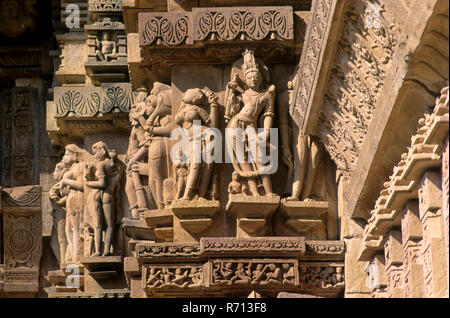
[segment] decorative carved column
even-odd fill
[[[404,273],[405,297],[411,298],[419,298],[424,297],[423,264],[423,258],[421,254],[422,248],[422,240],[423,236],[422,231],[422,226],[419,215],[418,206],[418,201],[408,201],[403,212],[402,223],[402,240],[404,252]]]
[[[449,190],[450,186],[449,177],[449,155],[450,157],[449,136],[444,143],[442,158],[442,169],[441,173],[442,177],[443,207],[444,229],[445,246],[447,266],[447,274],[450,268],[449,263]],[[449,283],[449,275],[447,275],[447,298],[449,295],[450,286]],[[448,101],[448,94],[447,96],[447,103]]]
[[[387,286],[388,297],[399,298],[405,297],[404,296],[405,291],[403,285],[403,252],[401,231],[390,231],[387,236],[387,240],[385,246],[386,273],[388,281]]]
[[[39,268],[42,252],[41,190],[41,186],[24,186],[26,187],[8,188],[4,188],[1,193],[3,202],[3,206],[0,210],[3,221],[4,260],[5,264],[4,275],[4,295],[7,297],[36,297],[39,290]]]
[[[444,222],[442,212],[442,198],[441,177],[439,172],[426,172],[423,177],[419,186],[419,206],[420,218],[423,228],[423,242],[422,251],[424,259],[424,269],[425,297],[445,297],[446,293],[447,279],[448,272],[447,271],[444,232],[443,228]]]

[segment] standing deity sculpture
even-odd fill
[[[293,97],[293,90],[297,77],[294,77],[287,85],[287,90],[279,95],[277,101],[278,120],[280,129],[280,135],[282,155],[282,159],[284,163],[288,168],[288,180],[293,180],[291,191],[285,189],[286,193],[291,193],[287,199],[288,201],[301,200],[323,199],[313,193],[313,187],[317,177],[317,173],[323,154],[323,146],[316,136],[300,134],[298,127],[289,119],[289,106]],[[293,154],[291,150],[291,141],[294,142]]]
[[[128,199],[132,218],[137,219],[139,218],[139,213],[148,209],[144,185],[139,169],[139,165],[133,163],[140,163],[146,166],[147,158],[147,152],[144,147],[146,143],[144,126],[146,121],[145,116],[147,109],[146,105],[147,95],[147,90],[144,88],[138,90],[138,94],[129,114],[132,129],[130,134],[127,155],[126,185],[125,189]]]
[[[153,200],[158,209],[163,209],[169,205],[171,200],[172,174],[172,169],[169,161],[170,133],[172,128],[171,123],[171,104],[172,95],[170,86],[157,82],[155,82],[149,96],[146,96],[147,92],[145,89],[141,89],[131,110],[130,115],[130,119],[132,126],[132,131],[130,136],[128,152],[127,177],[126,190],[130,206],[131,213],[133,218],[139,218],[139,212],[147,211],[149,201]],[[145,190],[145,184],[143,180],[143,176],[148,176],[148,185],[151,196],[148,201]]]
[[[59,186],[61,192],[68,192],[66,196],[66,210],[65,231],[67,242],[67,249],[65,257],[65,263],[78,262],[80,257],[83,253],[82,234],[82,228],[84,204],[83,199],[84,188],[83,177],[84,171],[83,162],[82,162],[84,150],[74,144],[70,144],[65,147],[66,150],[62,161],[67,168],[67,170],[61,179]]]
[[[68,168],[65,162],[63,161],[57,164],[53,173],[53,177],[57,182],[53,185],[49,191],[49,197],[52,205],[53,211],[53,220],[55,227],[58,246],[53,250],[60,264],[60,267],[63,268],[65,262],[67,246],[68,245],[66,235],[65,229],[66,223],[66,209],[67,195],[69,194],[69,190],[67,187],[63,189],[61,188],[61,184],[60,182]]]
[[[257,144],[258,140],[267,141],[272,127],[275,114],[274,104],[275,98],[275,85],[269,85],[269,75],[267,67],[260,61],[256,60],[252,51],[247,50],[243,54],[243,61],[241,69],[244,79],[241,78],[239,70],[234,69],[233,80],[227,84],[227,100],[225,118],[229,121],[227,127],[235,130],[239,128],[243,131],[250,130],[251,134],[245,134],[243,143],[244,147],[243,160],[239,160],[239,151],[236,136],[233,137],[232,146],[232,163],[235,171],[238,172],[239,176],[247,181],[249,190],[252,196],[257,196],[261,195],[258,188],[263,187],[266,196],[274,196],[272,189],[271,175],[263,173],[266,167],[255,153],[251,154],[251,150],[252,144]],[[258,135],[258,128],[263,128],[262,134]],[[257,160],[250,160],[251,156]]]
[[[214,165],[213,160],[203,161],[199,153],[194,153],[199,149],[212,159],[216,141],[216,138],[210,139],[208,128],[217,128],[217,96],[209,89],[205,87],[204,89],[195,88],[187,90],[182,99],[182,104],[175,117],[175,124],[189,132],[189,153],[184,155],[184,162],[188,162],[188,172],[184,184],[183,190],[177,191],[176,199],[187,200],[191,200],[195,198],[202,199],[207,199],[208,195],[211,199],[215,199],[214,176]],[[175,167],[178,174],[178,181],[182,182],[184,171],[181,163],[176,160]],[[200,142],[200,147],[196,148],[196,142]],[[197,123],[200,126],[196,127]]]
[[[114,150],[109,150],[107,145],[104,141],[99,141],[92,146],[95,159],[94,163],[86,164],[84,176],[84,180],[86,187],[89,192],[87,199],[87,215],[84,221],[84,226],[90,229],[85,231],[86,235],[91,230],[93,230],[95,253],[91,256],[106,256],[111,255],[112,244],[114,229],[115,212],[114,199],[115,192],[121,177],[121,173]],[[90,257],[90,248],[86,245],[85,255]],[[104,245],[102,250],[102,231],[106,231],[103,240]]]

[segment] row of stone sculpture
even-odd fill
[[[209,200],[219,200],[217,163],[194,160],[195,143],[200,140],[201,148],[213,156],[217,140],[208,135],[210,130],[219,128],[219,107],[217,95],[207,87],[188,89],[184,94],[178,111],[172,115],[172,88],[166,84],[155,82],[149,94],[145,88],[139,89],[129,115],[131,127],[125,168],[117,158],[115,150],[109,149],[105,142],[100,141],[93,145],[94,160],[88,161],[88,153],[73,144],[68,145],[63,159],[56,167],[54,175],[57,182],[50,191],[50,196],[57,209],[57,226],[61,263],[79,260],[80,256],[110,255],[113,233],[116,201],[121,198],[117,193],[123,172],[126,176],[125,192],[127,196],[132,218],[137,219],[144,210],[169,208],[172,201]],[[292,187],[288,181],[283,194],[292,193],[285,200],[327,200],[323,184],[318,192],[313,189],[323,153],[323,148],[316,137],[299,134],[298,128],[290,122],[289,108],[293,85],[296,78],[288,84],[288,89],[276,98],[275,86],[270,84],[270,78],[267,66],[260,60],[255,58],[252,51],[245,51],[242,58],[233,64],[231,75],[232,80],[227,84],[225,100],[225,120],[227,128],[253,131],[255,138],[265,140],[265,148],[269,148],[268,138],[276,122],[280,130],[281,157],[288,170],[288,180],[292,180]],[[238,144],[235,135],[231,145],[234,172],[228,188],[229,195],[275,196],[272,186],[271,175],[263,172],[268,167],[258,159],[254,162],[236,160],[238,153]],[[188,132],[189,152],[178,151],[171,159],[171,134],[176,126]],[[249,158],[252,141],[250,136],[243,139],[245,159]]]
[[[137,218],[140,212],[148,210],[152,200],[158,209],[168,208],[172,200],[214,199],[218,196],[215,163],[197,162],[192,159],[196,134],[193,121],[200,121],[201,147],[213,152],[216,140],[206,137],[207,128],[218,128],[218,97],[208,88],[198,88],[188,89],[184,94],[178,111],[173,117],[174,123],[172,127],[172,93],[170,86],[155,81],[149,96],[146,89],[140,89],[130,113],[132,129],[129,141],[127,172],[127,194],[133,218]],[[275,86],[271,85],[268,69],[263,62],[255,58],[252,51],[245,51],[243,58],[234,63],[231,75],[232,81],[227,84],[225,107],[225,120],[229,129],[254,130],[254,135],[267,141],[276,118],[280,129],[282,160],[288,168],[288,179],[293,179],[292,195],[287,200],[311,199],[316,171],[322,156],[323,150],[316,137],[299,135],[298,139],[289,125],[289,104],[292,93],[293,82],[289,82],[289,89],[278,97],[276,108]],[[274,196],[270,174],[263,174],[265,166],[260,162],[237,161],[237,144],[235,135],[232,146],[232,162],[234,170],[232,181],[227,188],[230,195],[245,195],[260,196],[262,188],[265,196]],[[177,153],[172,163],[170,159],[170,135],[173,127],[185,128],[189,133],[190,147],[189,153]],[[252,140],[244,139],[244,158],[249,158],[249,151]],[[146,196],[145,181],[147,177],[150,194]],[[291,153],[291,135],[295,135],[293,141],[296,145]],[[263,134],[258,136],[258,130],[262,128]]]
[[[113,239],[116,211],[118,186],[123,174],[123,170],[117,158],[117,152],[113,149],[109,149],[105,142],[99,141],[92,146],[94,160],[89,160],[88,155],[85,151],[74,144],[67,145],[63,159],[56,166],[53,176],[57,182],[50,190],[50,198],[54,206],[57,235],[60,249],[60,265],[78,262],[82,256],[88,257],[92,256],[111,255],[113,248],[112,243]]]

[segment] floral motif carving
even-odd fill
[[[207,40],[212,41],[253,40],[262,40],[268,38],[272,40],[293,40],[293,26],[292,17],[293,13],[291,7],[282,7],[278,8],[266,8],[262,9],[242,8],[220,8],[220,10],[208,9],[194,9],[194,41],[203,41]]]
[[[7,270],[15,268],[36,269],[39,265],[42,249],[42,245],[40,237],[41,229],[41,221],[39,217],[35,215],[17,214],[8,214],[10,213],[4,215],[4,221],[5,255],[5,264]]]
[[[99,112],[100,104],[100,96],[98,92],[93,92],[89,95],[84,95],[84,89],[70,89],[65,91],[57,102],[57,116],[62,117],[67,115],[71,116],[86,117],[94,116]]]
[[[21,192],[17,195],[7,192],[3,192],[3,204],[5,208],[12,207],[40,208],[41,204],[41,188],[38,186],[28,188],[25,192]]]
[[[190,25],[191,23],[190,16],[185,14],[171,13],[148,13],[144,15],[139,15],[145,17],[140,21],[141,39],[141,45],[146,45],[171,46],[183,44],[192,44],[192,40],[190,33],[192,30]]]
[[[55,87],[56,117],[96,117],[103,113],[129,113],[134,99],[134,95],[129,84],[117,83],[112,84],[106,83],[99,87],[92,87],[88,88],[80,87]]]

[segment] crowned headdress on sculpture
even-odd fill
[[[248,50],[247,50],[243,53],[244,61],[243,66],[242,66],[244,74],[245,75],[246,75],[250,72],[258,72],[260,71],[259,66],[254,56],[254,51]]]

